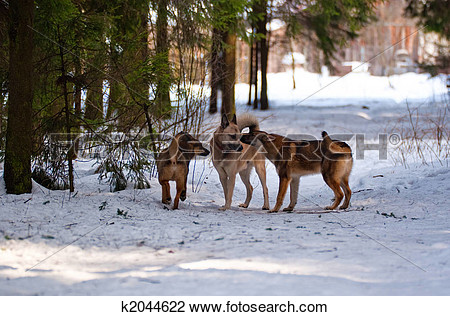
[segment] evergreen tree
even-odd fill
[[[8,118],[6,140],[6,146],[4,170],[4,177],[7,193],[18,194],[27,193],[31,192],[32,187],[31,178],[31,162],[32,140],[31,142],[32,120],[33,82],[33,26],[35,5],[33,0],[19,0],[10,2],[9,7],[10,20],[9,27],[9,83]]]

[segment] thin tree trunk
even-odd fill
[[[249,92],[247,105],[252,105],[252,92],[253,74],[253,57],[254,53],[253,40],[253,36],[250,41],[249,47],[250,47],[249,67]]]
[[[267,39],[267,29],[266,27],[268,19],[267,18],[267,0],[262,0],[262,6],[263,18],[258,22],[259,26],[259,32],[262,36],[260,43],[261,73],[261,91],[260,95],[261,101],[261,110],[267,110],[269,107],[267,93],[267,75],[268,55],[269,49]]]
[[[4,94],[1,91],[0,94],[0,136],[2,131],[3,125],[3,113],[5,98]],[[3,145],[0,138],[0,146],[4,146]]]
[[[81,104],[82,98],[82,85],[79,79],[82,73],[81,61],[78,57],[75,62],[75,78],[79,78],[78,79],[74,84],[74,97],[73,95],[74,101],[74,107],[75,121],[74,119],[76,132],[79,135],[81,131],[80,126],[80,120],[82,116]],[[74,151],[78,153],[79,147],[79,141],[78,137],[77,137],[74,144]]]
[[[259,60],[259,51],[260,43],[261,42],[257,41],[255,43],[255,52],[254,50],[255,58],[254,78],[254,83],[255,87],[254,92],[253,109],[258,109],[258,80]]]
[[[236,64],[236,34],[226,32],[225,37],[224,41],[225,45],[224,52],[224,76],[222,94],[223,94],[222,99],[223,100],[222,104],[221,113],[224,114],[231,115],[236,113],[235,106],[235,92],[236,70],[235,72]]]
[[[65,114],[66,134],[66,138],[67,144],[71,144],[72,140],[71,131],[71,127],[70,116],[71,112],[69,104],[68,92],[67,87],[67,80],[64,57],[64,53],[63,49],[64,45],[60,37],[59,42],[60,42],[59,49],[61,68],[62,87],[64,98],[64,110]],[[74,157],[74,148],[72,144],[67,151],[67,157],[69,177],[69,188],[70,192],[74,192],[74,188],[73,165],[72,160]],[[59,28],[58,30],[58,36],[59,34]]]
[[[91,80],[87,89],[86,96],[85,105],[86,103],[85,112],[85,118],[89,120],[100,120],[103,116],[103,81],[102,74],[96,70],[102,68],[98,63],[92,62],[92,63],[96,64],[88,70],[89,76]]]
[[[33,33],[32,29],[34,16],[34,7],[35,5],[33,0],[17,0],[9,2],[10,17],[9,34],[9,99],[8,116],[4,170],[4,177],[7,193],[15,194],[30,193],[32,188],[31,173],[32,131],[32,112],[33,90]]]
[[[156,26],[156,53],[159,54],[160,68],[160,75],[157,79],[156,99],[157,113],[158,116],[164,115],[164,117],[170,117],[171,108],[170,97],[170,80],[169,53],[168,30],[168,23],[167,10],[168,0],[159,0],[158,2]]]
[[[293,89],[296,89],[295,72],[295,64],[294,51],[292,41],[292,39],[289,39],[289,43],[290,49],[292,60],[291,65],[292,69],[292,73]]]
[[[212,37],[212,42],[210,64],[211,73],[210,80],[211,95],[210,98],[209,113],[213,114],[218,111],[217,101],[218,103],[218,92],[221,85],[223,74],[222,68],[223,64],[222,38],[222,32],[218,29],[214,27]]]

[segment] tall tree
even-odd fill
[[[9,99],[5,157],[4,172],[4,177],[7,193],[18,194],[27,193],[31,192],[32,186],[31,180],[32,122],[33,78],[33,28],[34,12],[35,8],[33,0],[17,0],[9,2],[10,19],[9,34]]]
[[[8,36],[9,14],[7,6],[5,2],[0,2],[0,148],[4,150],[4,129],[5,125],[3,124],[6,111],[7,86],[8,68],[8,48],[9,50],[8,41]]]
[[[223,93],[221,113],[226,114],[230,116],[236,113],[235,102],[236,63],[236,41],[237,37],[235,33],[231,31],[225,32],[224,45],[224,69],[223,88],[222,93]]]
[[[149,35],[148,20],[149,16],[149,0],[132,0],[128,1],[114,0],[108,2],[111,7],[109,11],[112,21],[108,37],[110,49],[110,70],[109,81],[110,87],[107,116],[116,114],[119,130],[126,131],[142,124],[145,120],[144,107],[148,106],[149,98],[149,85],[145,78],[142,69],[146,67],[149,53],[148,41]]]
[[[156,104],[157,116],[170,116],[171,105],[170,100],[170,80],[166,77],[170,74],[169,53],[168,22],[168,0],[158,0],[157,3],[156,37],[156,53],[158,56],[158,63],[160,66],[157,74],[158,78],[156,78],[157,82],[156,95]]]
[[[260,106],[261,110],[266,110],[269,108],[267,92],[267,72],[268,60],[269,48],[267,35],[268,35],[267,29],[268,17],[268,0],[257,0],[257,4],[258,12],[259,16],[257,24],[257,33],[260,35],[259,46],[260,53],[259,53],[261,68],[261,79]]]
[[[210,56],[210,68],[211,72],[210,81],[210,87],[211,91],[209,109],[209,113],[213,114],[218,111],[217,102],[218,104],[218,93],[222,86],[223,78],[223,67],[224,63],[223,56],[224,58],[223,49],[223,32],[218,28],[213,28],[212,35],[212,40]]]
[[[231,114],[235,113],[235,99],[236,63],[236,42],[238,33],[245,33],[245,28],[239,22],[239,17],[250,3],[249,1],[239,0],[219,0],[211,2],[209,13],[210,13],[213,27],[213,44],[211,66],[211,77],[212,99],[210,99],[210,112],[215,113],[217,105],[217,91],[220,85],[222,86],[222,113]],[[222,68],[217,61],[224,62]],[[219,44],[216,38],[221,38]]]

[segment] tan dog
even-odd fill
[[[171,202],[170,188],[169,181],[176,181],[176,187],[177,191],[174,201],[173,209],[177,209],[179,204],[180,198],[183,202],[186,198],[186,190],[187,178],[189,171],[189,161],[197,155],[206,156],[210,153],[208,150],[204,148],[200,142],[189,134],[184,132],[179,132],[172,141],[169,147],[164,150],[159,154],[157,160],[158,180],[162,187],[162,204],[170,204]]]
[[[221,124],[214,133],[211,141],[211,145],[213,164],[219,175],[225,198],[225,205],[219,208],[219,210],[225,210],[231,207],[237,172],[239,174],[246,188],[246,201],[238,206],[247,208],[251,200],[253,191],[250,181],[250,176],[252,168],[254,167],[262,185],[264,200],[263,209],[268,211],[269,207],[268,190],[266,184],[266,179],[265,160],[264,155],[257,153],[256,149],[246,144],[242,144],[239,140],[243,129],[247,127],[252,131],[259,128],[259,124],[256,118],[250,115],[242,115],[237,119],[235,114],[230,122],[225,114],[222,117]]]
[[[325,209],[335,209],[340,203],[345,195],[345,199],[343,205],[339,208],[344,209],[348,208],[351,196],[351,192],[348,182],[353,163],[351,149],[346,143],[337,141],[332,141],[326,132],[322,132],[323,141],[318,140],[306,141],[295,141],[279,135],[254,130],[247,134],[242,135],[241,141],[262,150],[267,158],[275,165],[280,181],[278,194],[276,204],[270,212],[278,212],[282,205],[288,187],[290,184],[290,205],[282,211],[292,211],[297,203],[299,183],[301,176],[313,174],[322,173],[323,178],[327,184],[333,191],[335,195],[334,203]]]

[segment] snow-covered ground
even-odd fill
[[[195,174],[189,176],[188,199],[175,211],[165,209],[160,202],[161,190],[155,178],[151,180],[152,188],[144,190],[129,189],[111,194],[107,183],[100,183],[91,163],[76,162],[76,194],[71,195],[66,191],[50,191],[34,184],[33,193],[17,196],[5,194],[4,182],[0,180],[0,295],[434,295],[450,295],[450,204],[448,198],[450,187],[448,161],[426,166],[411,161],[408,168],[393,163],[391,146],[388,160],[379,160],[377,152],[366,151],[364,159],[355,161],[350,183],[354,194],[348,211],[326,212],[322,208],[329,204],[333,194],[318,174],[301,180],[298,206],[293,213],[268,214],[262,210],[262,192],[257,176],[253,174],[254,196],[249,208],[244,210],[236,207],[245,198],[245,188],[238,178],[231,211],[219,211],[218,207],[223,204],[223,195],[217,174],[208,159],[195,161]],[[253,112],[261,118],[261,129],[282,134],[310,134],[318,137],[323,129],[333,133],[364,133],[373,137],[378,133],[388,132],[406,113],[406,98],[411,106],[434,107],[422,100],[439,99],[446,90],[441,77],[429,81],[425,75],[408,74],[389,78],[353,74],[337,81],[311,98],[299,103],[316,89],[336,79],[298,72],[296,91],[291,91],[290,74],[278,74],[269,76],[270,96],[272,109],[266,112]],[[270,201],[273,206],[278,186],[278,178],[272,165],[267,162]],[[245,104],[247,94],[244,85],[237,86],[237,99]],[[202,186],[197,185],[202,172],[205,178]],[[237,112],[247,111],[246,105],[240,105]],[[119,209],[128,216],[117,215]]]

